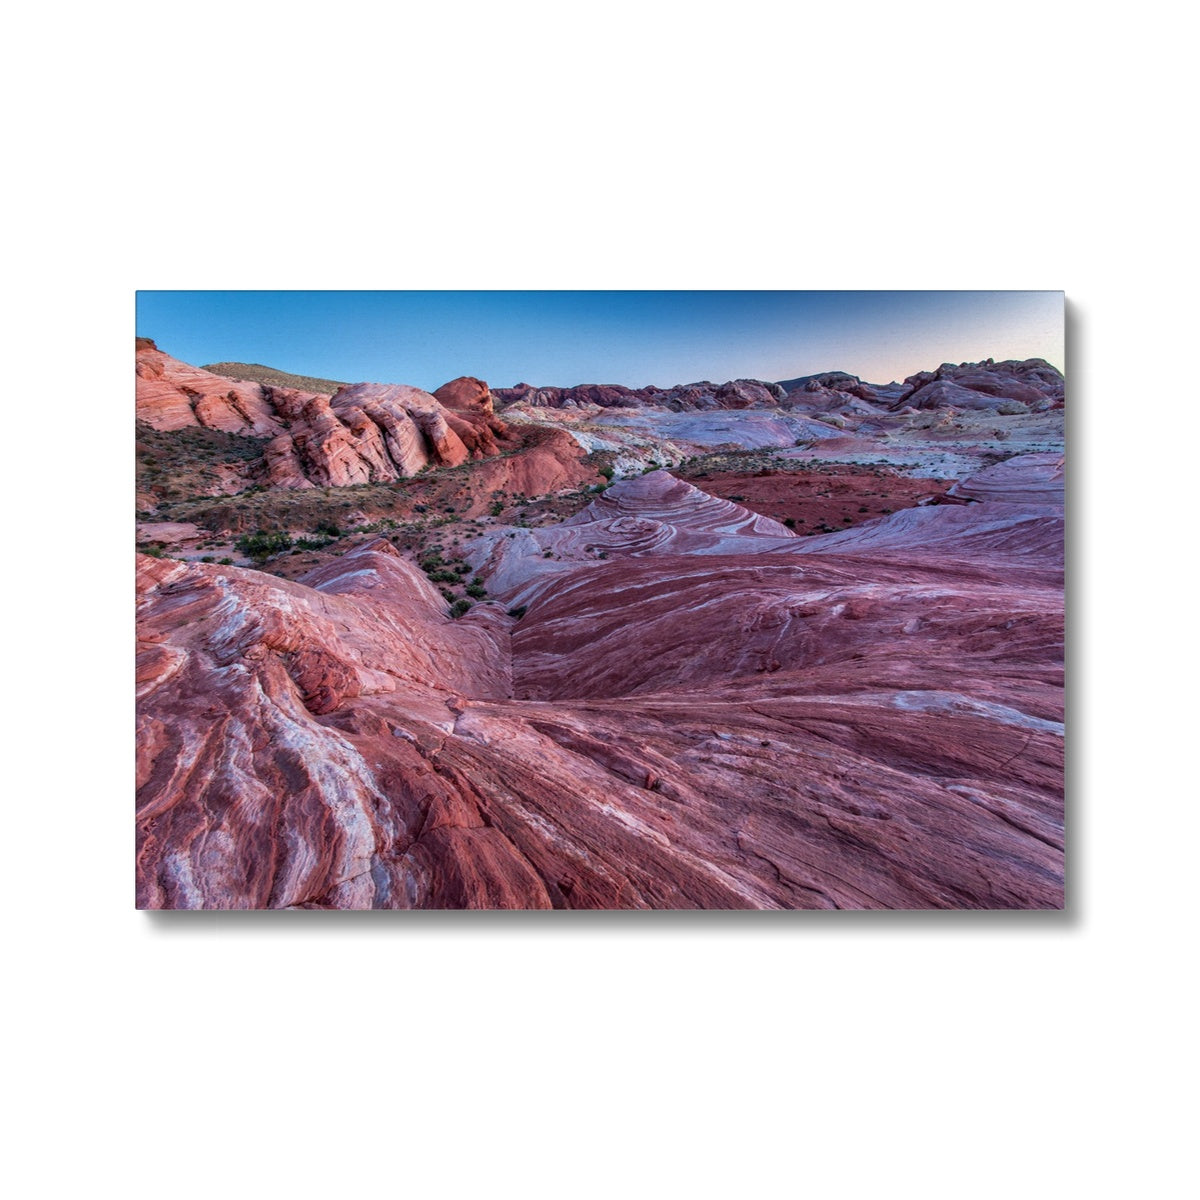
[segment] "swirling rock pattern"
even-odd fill
[[[139,558],[138,898],[142,907],[823,908],[1058,908],[1063,903],[1061,530],[1050,462],[1011,462],[992,500],[908,510],[830,537],[796,538],[783,528],[658,472],[614,487],[558,529],[511,531],[474,548],[496,599],[452,622],[440,594],[382,542],[345,556],[294,584],[240,569]],[[966,489],[981,497],[993,483],[976,478]],[[505,613],[523,595],[524,615]]]

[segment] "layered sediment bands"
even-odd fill
[[[284,425],[267,398],[266,390],[260,385],[227,379],[179,361],[162,352],[148,339],[139,339],[136,352],[136,417],[156,430],[169,431],[198,426],[261,437],[272,436],[282,432]]]
[[[564,529],[616,520],[650,521],[669,526],[675,531],[697,539],[690,547],[696,552],[728,543],[729,538],[762,537],[790,537],[789,531],[780,523],[750,511],[732,502],[714,497],[664,471],[657,471],[612,487],[580,513],[562,523]]]
[[[588,585],[589,575],[574,576],[576,564],[598,564],[609,558],[662,554],[724,555],[762,551],[797,539],[784,525],[731,502],[713,497],[661,470],[614,486],[576,515],[555,526],[538,529],[496,529],[468,546],[467,557],[473,568],[489,577],[491,589],[509,604],[526,604],[545,591]]]
[[[490,393],[481,381],[464,377],[442,387],[446,403],[413,386],[363,383],[341,388],[332,396],[224,378],[181,362],[161,352],[147,339],[138,339],[136,418],[154,429],[167,432],[198,427],[270,439],[264,449],[266,484],[291,489],[394,481],[417,473],[427,466],[451,466],[497,454],[509,438],[507,427],[493,413]]]
[[[984,470],[954,485],[949,491],[952,496],[970,500],[1002,502],[1030,507],[1034,505],[1052,507],[1061,511],[1065,504],[1065,461],[1064,456],[1050,453],[1021,455]]]
[[[378,543],[291,584],[247,570],[139,559],[139,903],[148,907],[393,907],[1052,908],[1062,905],[1062,606],[1060,556],[1050,536],[1016,536],[1024,526],[1058,519],[1047,480],[1055,464],[1013,462],[1002,483],[969,481],[976,495],[994,485],[1003,500],[911,510],[829,537],[802,538],[660,473],[613,487],[586,512],[554,530],[514,531],[477,546],[497,604],[481,604],[457,622],[420,574]],[[545,538],[552,558],[498,548],[520,537]],[[517,619],[504,611],[525,592],[527,611]]]

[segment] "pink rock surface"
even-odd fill
[[[944,364],[935,371],[919,373],[904,380],[907,391],[893,403],[897,410],[910,406],[919,409],[951,406],[968,409],[1000,408],[1007,400],[1037,408],[1063,407],[1066,381],[1058,370],[1040,358],[1021,361],[1011,360],[997,363],[989,360],[980,363]]]
[[[954,485],[950,490],[950,495],[972,500],[1002,502],[1029,506],[1046,505],[1062,509],[1065,503],[1065,460],[1063,455],[1051,453],[1021,455],[985,469]]]
[[[271,436],[282,431],[283,425],[267,398],[261,385],[230,380],[184,363],[162,352],[148,339],[139,339],[136,354],[136,417],[159,430],[173,430],[198,426],[257,436]]]
[[[165,432],[197,426],[270,439],[264,450],[269,485],[286,488],[341,486],[390,481],[417,473],[429,464],[451,466],[498,453],[508,430],[492,411],[490,393],[481,381],[464,378],[445,385],[446,405],[427,392],[411,386],[364,383],[341,388],[333,397],[263,384],[233,381],[185,364],[161,352],[147,339],[140,339],[137,350],[137,419]]]
[[[139,558],[139,904],[148,907],[463,907],[1054,908],[1062,905],[1062,589],[1056,505],[1044,501],[1054,464],[1015,464],[1001,486],[1002,500],[910,510],[827,537],[801,538],[660,473],[621,484],[558,530],[525,531],[565,557],[500,552],[486,569],[501,605],[483,604],[455,622],[424,577],[378,542],[292,584],[250,571]],[[504,614],[516,594],[529,594],[520,620]]]

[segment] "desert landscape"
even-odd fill
[[[743,379],[662,387],[520,385],[502,388],[465,374],[429,392],[406,384],[330,380],[232,360],[191,366],[142,336],[136,341],[137,613],[137,907],[152,909],[1058,909],[1064,905],[1063,748],[1064,376],[1043,359],[946,363],[883,385],[838,370],[777,381]]]

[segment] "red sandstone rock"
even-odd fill
[[[379,542],[292,584],[247,570],[139,558],[138,903],[146,907],[641,907],[1052,908],[1062,906],[1062,597],[1057,505],[1046,502],[1054,464],[1016,463],[998,488],[1003,500],[908,510],[827,538],[797,538],[738,506],[710,498],[662,473],[616,486],[570,524],[525,533],[575,557],[543,576],[530,555],[502,553],[491,579],[505,606],[522,593],[528,610],[518,622],[486,603],[455,623],[426,579]]]
[[[156,429],[171,430],[200,425],[229,432],[268,436],[281,432],[283,426],[265,398],[261,385],[233,381],[185,364],[163,353],[148,339],[140,339],[136,354],[136,417]]]
[[[158,430],[175,430],[198,426],[271,439],[264,450],[268,484],[279,487],[343,486],[393,480],[416,473],[429,464],[455,466],[468,460],[497,454],[509,431],[491,410],[491,395],[481,381],[463,378],[445,386],[449,407],[425,391],[404,385],[358,384],[342,388],[333,397],[255,383],[237,382],[191,367],[162,353],[147,339],[141,339],[137,351],[137,418]]]

